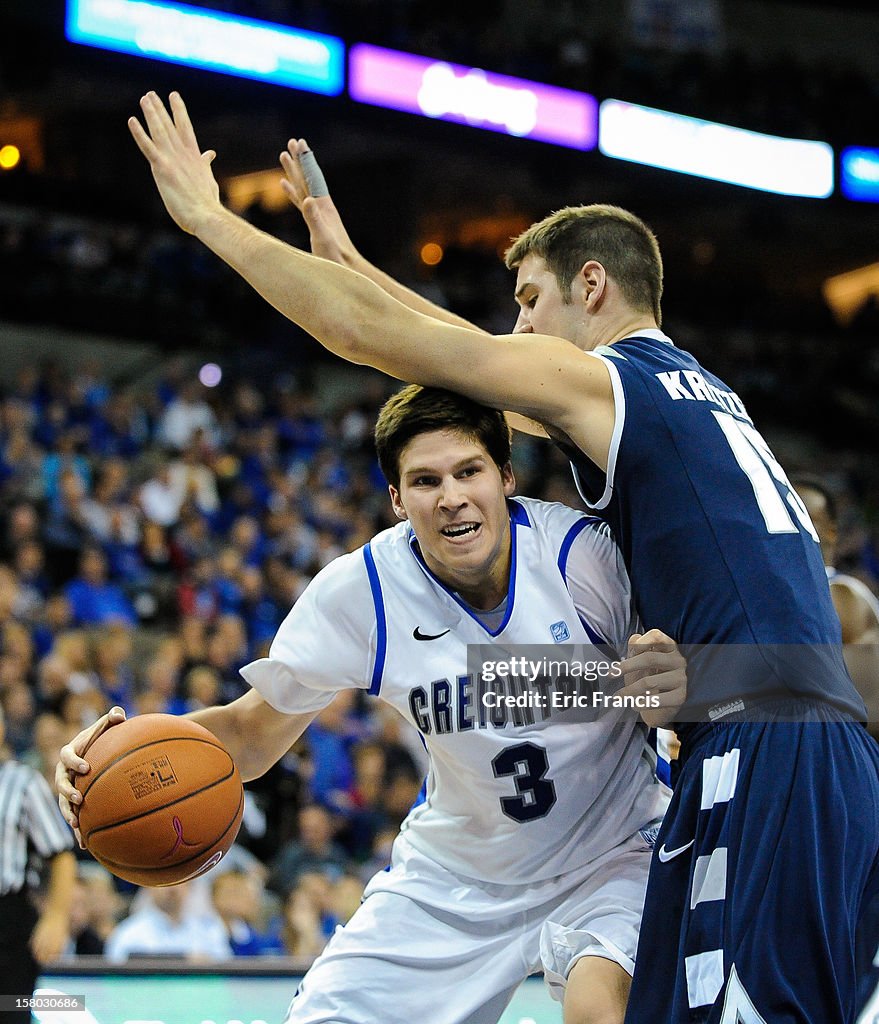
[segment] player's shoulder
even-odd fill
[[[379,556],[387,558],[396,557],[398,552],[408,550],[408,524],[400,523],[375,535],[368,543],[335,558],[324,567],[314,576],[309,585],[309,590],[316,590],[322,593],[357,584],[368,578],[370,564]]]
[[[519,519],[539,532],[554,536],[559,535],[564,538],[572,531],[576,533],[584,531],[611,538],[610,528],[605,521],[595,516],[559,502],[550,502],[538,499],[517,496],[510,500],[512,520]],[[516,506],[519,506],[518,516]]]

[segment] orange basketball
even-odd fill
[[[78,810],[80,833],[89,852],[112,873],[139,886],[163,886],[177,884],[204,872],[217,863],[230,848],[238,832],[243,814],[244,794],[240,774],[229,753],[210,731],[188,719],[166,714],[144,714],[111,727],[95,739],[85,754],[91,770],[75,779],[84,799]]]

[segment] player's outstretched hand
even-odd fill
[[[673,640],[658,629],[652,629],[644,634],[634,634],[629,638],[627,657],[620,663],[626,684],[618,691],[618,695],[644,696],[649,695],[659,697],[659,707],[642,709],[641,716],[647,725],[653,728],[665,726],[675,718],[687,695],[686,661]]]
[[[286,177],[280,181],[282,189],[290,201],[302,215],[309,230],[311,249],[315,255],[346,266],[353,266],[358,254],[329,193],[324,177],[313,153],[304,139],[290,139],[286,150],[280,154],[280,162]]]
[[[88,773],[90,766],[84,758],[93,741],[109,728],[126,720],[126,713],[120,706],[114,706],[94,724],[81,732],[61,748],[54,779],[60,809],[65,819],[73,830],[80,847],[84,848],[79,830],[79,823],[77,810],[82,801],[82,796],[75,786],[74,781],[76,776]]]
[[[146,124],[146,130],[135,116],[128,119],[128,126],[138,147],[149,163],[160,194],[169,213],[178,226],[195,235],[204,219],[223,209],[219,196],[219,187],[211,170],[211,164],[217,154],[212,150],[201,152],[185,104],[177,92],[172,92],[169,97],[170,112],[155,92],[150,92],[141,98],[140,104]]]

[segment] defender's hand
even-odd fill
[[[161,197],[171,217],[186,232],[196,234],[204,219],[223,209],[219,196],[219,188],[210,166],[216,155],[214,150],[201,151],[185,106],[178,93],[172,92],[169,97],[170,114],[155,92],[148,92],[140,101],[147,129],[134,117],[129,119],[128,126],[138,147],[149,163]]]
[[[282,189],[290,201],[302,215],[309,230],[311,249],[313,254],[343,265],[352,266],[358,254],[329,193],[325,180],[312,151],[304,139],[290,139],[287,148],[280,155],[280,162],[286,177],[280,181]]]
[[[644,709],[639,713],[649,727],[662,727],[674,720],[676,713],[686,700],[687,692],[686,660],[680,653],[674,641],[660,630],[653,629],[644,634],[633,634],[628,643],[628,656],[621,663],[625,684],[616,694],[627,696],[656,696],[660,702],[658,707]]]

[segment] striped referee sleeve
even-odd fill
[[[32,771],[26,797],[26,828],[35,847],[42,857],[47,858],[65,850],[72,849],[74,844],[72,833],[62,815],[51,789],[43,776],[36,771]]]
[[[29,849],[35,849],[44,859],[74,847],[72,834],[62,816],[49,786],[43,777],[31,767],[14,761],[0,763],[0,895],[21,891],[27,883]]]

